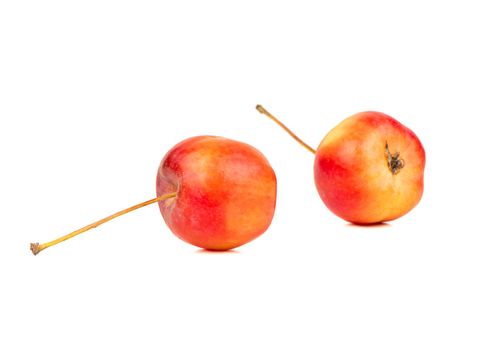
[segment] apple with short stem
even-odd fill
[[[176,236],[189,243],[208,250],[228,250],[242,245],[256,238],[266,231],[272,220],[275,210],[277,183],[274,171],[262,153],[248,144],[217,136],[200,136],[187,139],[174,146],[164,157],[159,167],[156,182],[157,197],[133,206],[102,219],[66,235],[47,243],[32,243],[30,247],[34,255],[47,248],[69,239],[129,212],[157,202],[162,215],[167,225]]]
[[[374,224],[396,219],[407,213],[418,204],[422,196],[424,184],[425,150],[415,133],[393,118],[383,113],[371,111],[358,113],[345,119],[326,135],[316,150],[306,144],[261,105],[257,105],[256,109],[277,123],[302,145],[315,155],[314,168],[315,184],[322,200],[331,211],[343,219],[356,224]]]

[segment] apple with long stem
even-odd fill
[[[325,136],[316,150],[310,147],[261,105],[257,105],[256,109],[274,121],[284,129],[299,143],[315,155],[314,168],[315,184],[322,200],[331,211],[343,219],[356,224],[374,224],[392,220],[402,216],[416,206],[422,197],[424,184],[425,151],[416,134],[393,118],[383,113],[371,111],[359,113],[347,118],[335,127]]]
[[[156,180],[156,189],[157,197],[128,208],[47,243],[32,243],[30,247],[34,255],[45,249],[78,235],[129,212],[157,202],[162,215],[167,225],[176,236],[189,243],[208,250],[228,250],[242,245],[256,238],[266,231],[272,220],[275,211],[277,183],[274,171],[262,153],[248,144],[217,136],[199,136],[187,139],[174,146],[164,157],[159,167]]]

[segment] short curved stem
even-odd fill
[[[261,105],[257,105],[256,108],[259,112],[265,115],[272,120],[282,128],[293,138],[306,149],[314,154],[316,153],[316,150],[311,147],[303,141],[296,135],[286,126],[280,121],[270,113]]]
[[[169,198],[176,197],[177,193],[175,192],[171,192],[158,197],[138,204],[125,209],[93,223],[70,233],[66,235],[49,242],[41,244],[37,243],[31,243],[30,248],[33,254],[36,255],[43,250],[47,248],[55,245],[78,235],[96,227],[118,217],[135,210],[157,202],[165,200]]]

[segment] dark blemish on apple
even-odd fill
[[[394,175],[395,175],[405,166],[405,162],[404,159],[400,159],[399,157],[400,155],[398,151],[393,154],[391,153],[389,149],[388,142],[386,142],[385,149],[385,153],[387,158],[387,162],[389,169],[392,173]]]

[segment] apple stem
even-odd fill
[[[297,136],[286,126],[279,120],[266,110],[263,106],[259,104],[259,105],[256,106],[256,109],[262,114],[263,114],[268,117],[272,120],[282,128],[294,139],[306,149],[314,154],[316,153],[316,150],[311,147],[303,141]]]
[[[138,204],[125,209],[93,223],[70,233],[66,235],[49,242],[41,244],[37,243],[31,243],[30,248],[33,254],[36,255],[43,250],[47,248],[55,245],[96,227],[113,219],[135,210],[157,202],[165,200],[169,198],[176,197],[177,193],[175,192],[171,192],[158,197]]]

